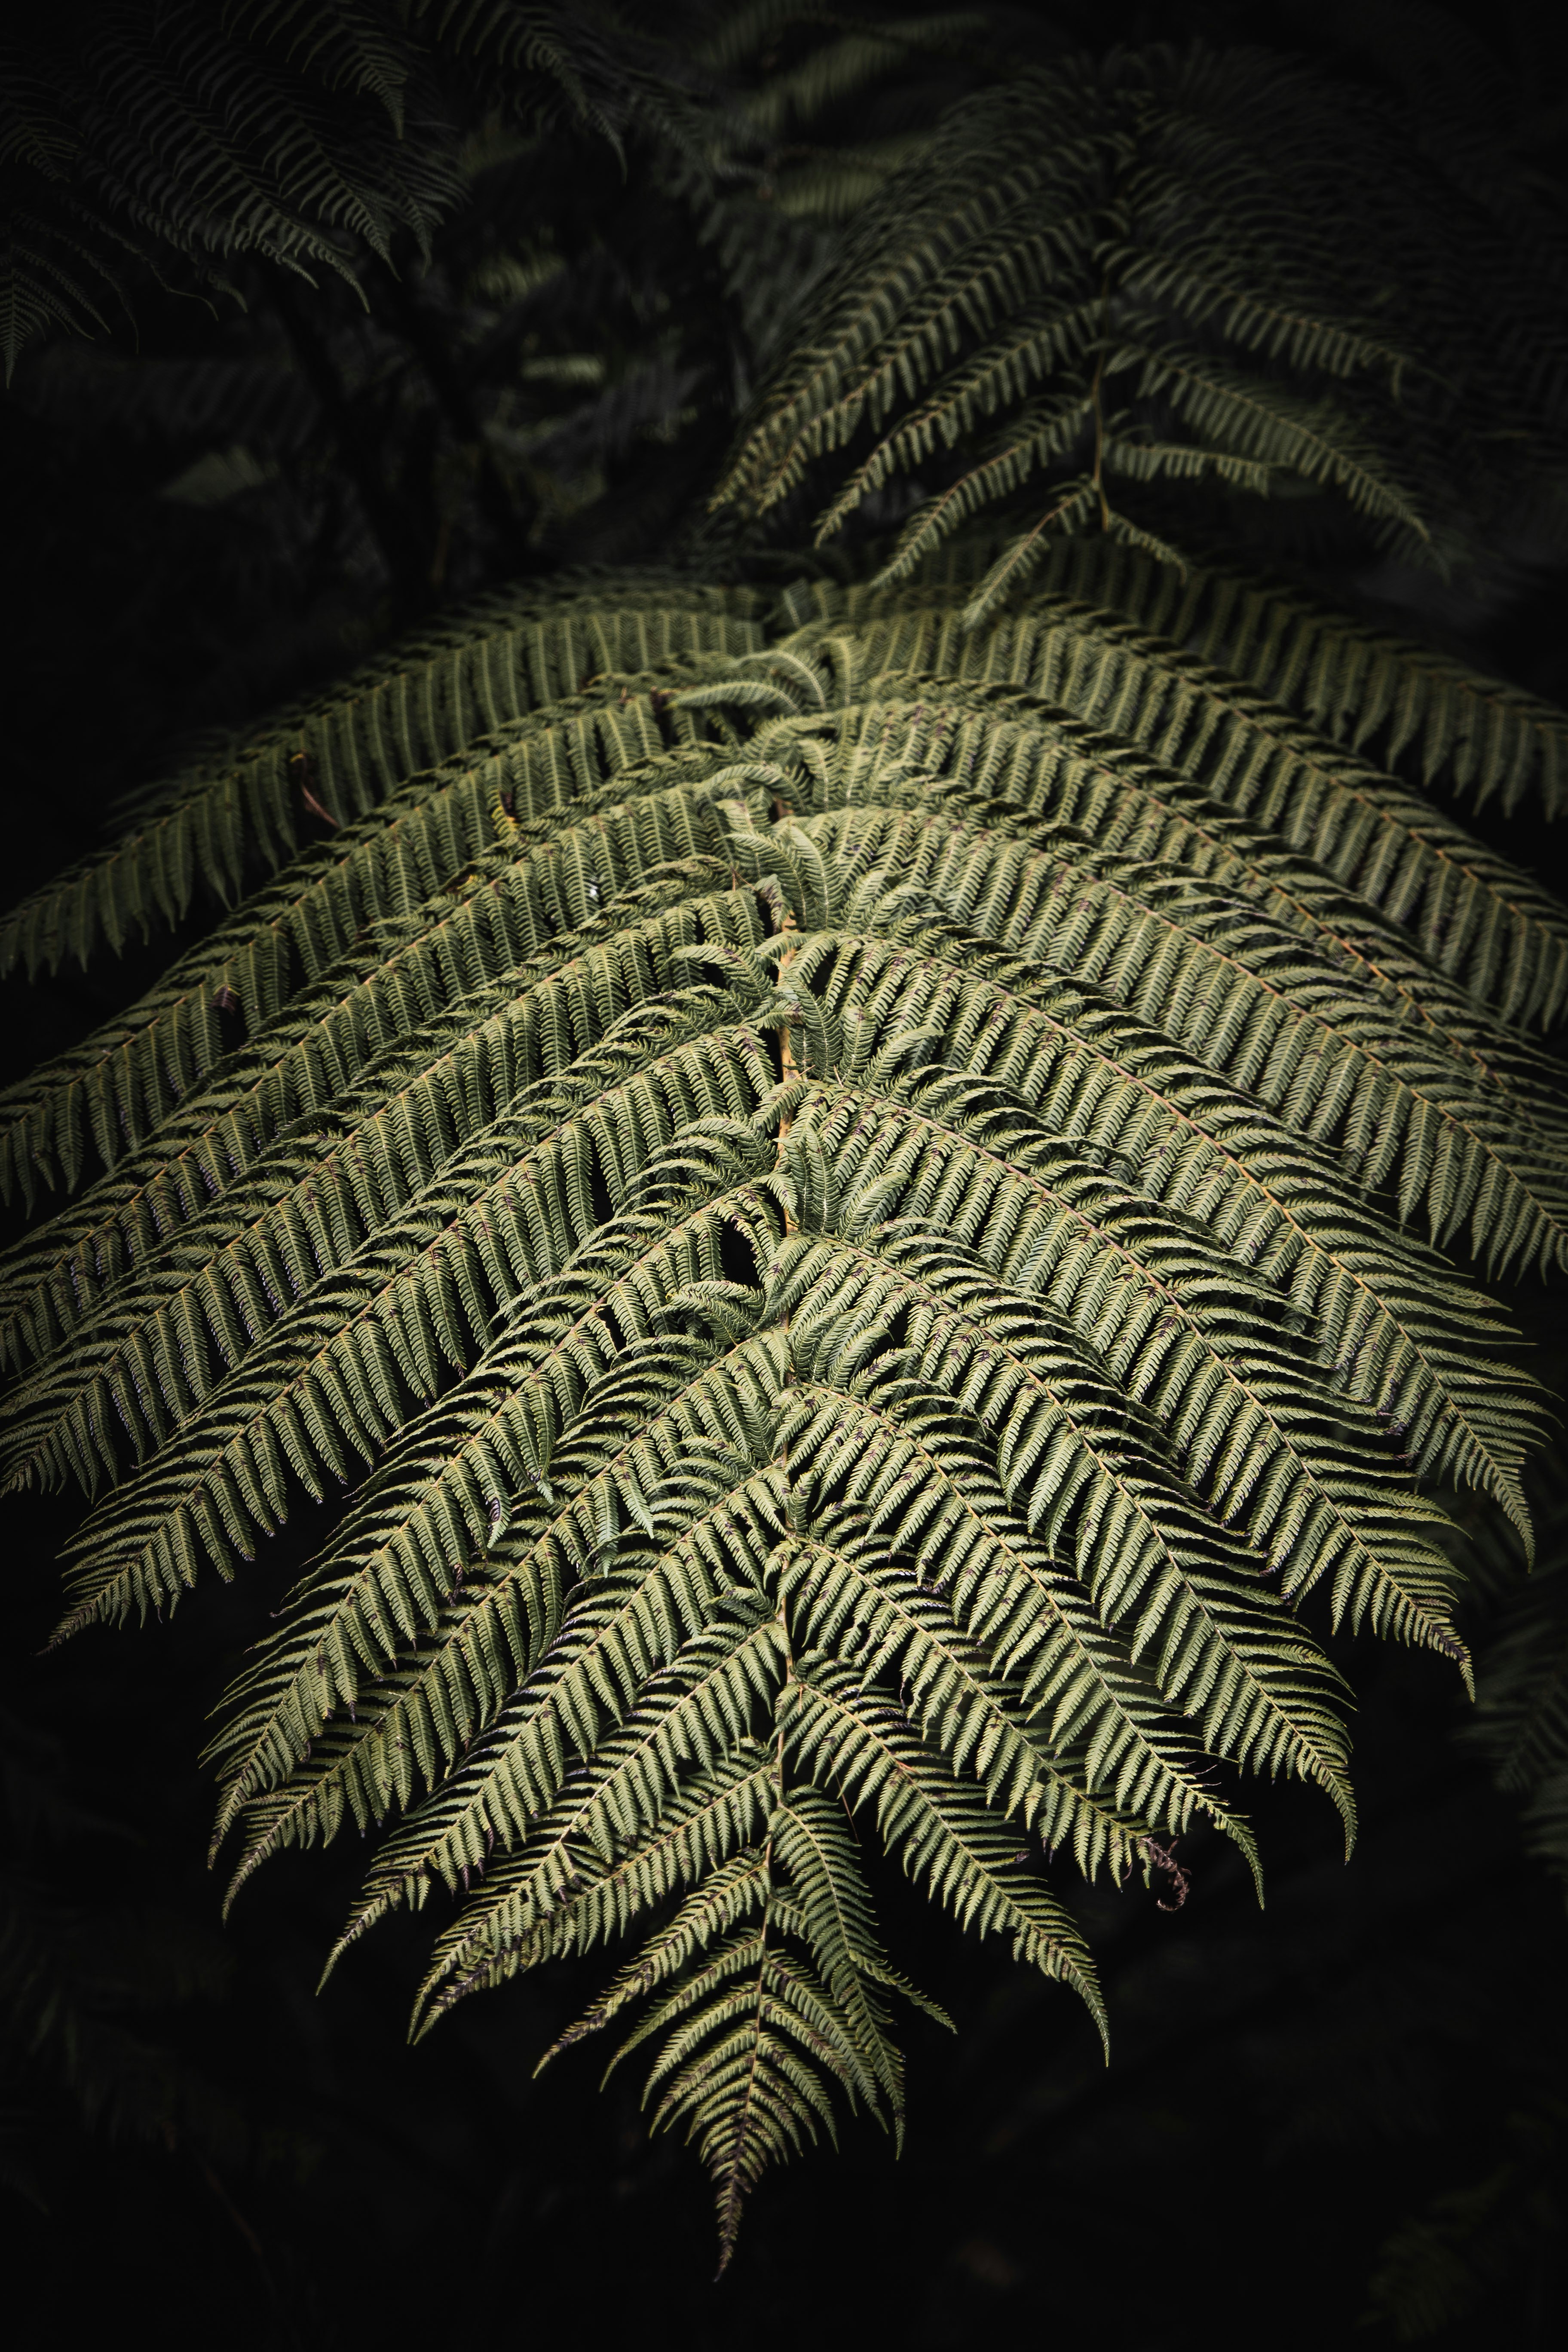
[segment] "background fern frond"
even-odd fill
[[[1453,252],[1493,253],[1499,289],[1520,263],[1521,219],[1489,217],[1445,160],[1416,152],[1394,106],[1262,51],[1146,48],[1035,67],[954,108],[926,153],[869,205],[742,436],[718,499],[757,514],[791,500],[829,457],[872,443],[818,526],[824,537],[895,478],[910,478],[921,503],[904,543],[909,556],[998,504],[1059,532],[1081,520],[1058,484],[1084,478],[1085,516],[1109,530],[1115,518],[1147,547],[1182,539],[1183,484],[1210,474],[1247,497],[1294,486],[1300,505],[1338,509],[1353,537],[1443,564],[1478,517],[1507,493],[1478,436],[1489,427],[1544,462],[1560,421],[1482,265],[1460,296]],[[1448,436],[1473,418],[1478,463],[1459,465]]]

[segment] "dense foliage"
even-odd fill
[[[716,2180],[722,2262],[763,2167],[861,2106],[903,2130],[902,2019],[942,2015],[879,1925],[878,1848],[935,1903],[1108,2016],[1071,1881],[1187,1887],[1173,1841],[1207,1828],[1264,1884],[1247,1781],[1300,1780],[1356,1829],[1341,1634],[1428,1649],[1469,1687],[1474,1599],[1504,1612],[1474,1735],[1530,1800],[1535,1843],[1563,1864],[1560,1574],[1511,1595],[1551,1405],[1491,1286],[1548,1281],[1568,1263],[1568,1103],[1548,1039],[1568,1000],[1568,912],[1463,813],[1559,809],[1568,719],[1422,615],[1559,526],[1567,356],[1542,328],[1565,263],[1555,203],[1487,133],[1456,143],[1384,85],[1239,46],[1073,50],[1058,28],[719,13],[681,44],[501,5],[305,12],[86,10],[28,61],[39,98],[7,152],[37,242],[12,247],[18,329],[93,317],[60,252],[248,267],[268,299],[232,356],[82,362],[48,344],[16,372],[24,414],[147,410],[209,445],[164,491],[187,507],[270,500],[277,579],[303,562],[380,631],[456,583],[480,589],[253,724],[195,737],[177,769],[132,782],[107,841],[15,908],[0,948],[34,973],[184,929],[166,970],[9,1091],[0,1173],[33,1218],[0,1273],[11,1486],[86,1488],[58,1636],[168,1611],[310,1517],[320,1550],[231,1686],[211,1751],[237,1887],[280,1849],[381,1834],[332,1962],[392,1914],[452,1897],[416,2009],[421,2032],[476,1989],[630,1939],[556,2051],[617,2021],[649,2053],[648,2112],[694,2139]],[[255,95],[224,156],[262,195],[137,195],[164,134],[118,98],[124,43],[191,120],[233,85]],[[298,160],[333,110],[349,125],[330,185]],[[602,201],[563,166],[588,141],[626,177]],[[885,138],[843,137],[868,89],[886,91]],[[305,299],[286,275],[314,257],[336,281]]]

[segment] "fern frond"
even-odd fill
[[[297,995],[265,1029],[256,1046],[220,1066],[181,1106],[153,1143],[12,1254],[5,1345],[16,1360],[42,1353],[111,1297],[115,1285],[163,1248],[189,1220],[214,1215],[216,1200],[232,1188],[264,1183],[268,1159],[289,1164],[289,1139],[332,1092],[353,1085],[369,1114],[423,1086],[437,1116],[456,1119],[458,1141],[483,1118],[482,1103],[458,1082],[461,1071],[503,1108],[512,1088],[571,1057],[574,1032],[586,1043],[626,1004],[645,995],[637,953],[618,943],[618,925],[598,922],[600,940],[560,928],[611,893],[621,847],[636,895],[640,873],[658,874],[640,890],[664,957],[696,937],[700,908],[689,906],[689,881],[715,879],[713,861],[681,859],[694,841],[719,839],[717,820],[685,801],[647,811],[645,827],[603,825],[525,865],[504,859],[455,900],[442,894],[423,914],[382,935]],[[519,957],[534,965],[532,991],[518,979]],[[710,928],[721,938],[729,927],[721,909]],[[490,1053],[475,1053],[476,1033],[488,1039]],[[306,1157],[295,1144],[292,1163],[303,1171]],[[748,912],[735,904],[744,936]]]
[[[1526,1388],[1500,1391],[1501,1363],[1477,1361],[1485,1335],[1506,1340],[1507,1326],[1489,1318],[1480,1297],[1407,1235],[1396,1236],[1281,1123],[1173,1050],[1167,1041],[1064,982],[1043,982],[1035,965],[1015,962],[958,928],[909,924],[886,940],[857,939],[853,957],[840,951],[829,1002],[884,1020],[893,1003],[911,1031],[928,1025],[943,1034],[945,1067],[995,1078],[1096,1166],[1107,1166],[1222,1242],[1233,1258],[1263,1274],[1319,1331],[1321,1354],[1355,1397],[1386,1413],[1427,1476],[1464,1478],[1490,1491],[1523,1528],[1528,1523],[1518,1474],[1529,1432],[1543,1433]],[[950,1287],[945,1303],[956,1312],[965,1295]]]
[[[1428,964],[1409,953],[1407,932],[1353,892],[1328,886],[1315,863],[1282,853],[1183,779],[1117,737],[1085,729],[1055,707],[1013,689],[952,687],[917,694],[912,687],[836,714],[831,730],[812,729],[812,735],[852,770],[873,748],[891,776],[909,771],[945,783],[944,804],[1005,816],[1009,803],[1089,835],[1102,847],[1189,866],[1256,903],[1268,919],[1299,930],[1333,963],[1350,969],[1392,1007],[1400,1025],[1429,1029],[1439,1045],[1489,1080],[1494,1065],[1506,1074],[1523,1116],[1547,1127],[1561,1121],[1552,1060],[1528,1048],[1502,1023],[1486,1018],[1462,989],[1444,987]],[[826,776],[816,774],[813,799],[829,798]],[[791,750],[789,736],[769,745],[782,757]]]
[[[6,1181],[28,1193],[39,1180],[75,1185],[91,1148],[108,1167],[133,1150],[170,1108],[183,1103],[223,1055],[220,1012],[240,1014],[253,1041],[294,993],[350,961],[367,938],[390,953],[410,915],[434,898],[467,897],[467,884],[504,864],[507,851],[537,860],[552,800],[580,798],[595,784],[657,760],[668,749],[658,719],[658,688],[633,693],[618,677],[545,725],[508,729],[477,755],[420,777],[368,816],[306,853],[251,898],[126,1013],[7,1094],[1,1167]]]
[[[1052,551],[1045,584],[1056,593],[1119,609],[1147,630],[1247,680],[1351,751],[1374,745],[1388,765],[1411,763],[1425,789],[1449,788],[1482,804],[1495,797],[1510,814],[1527,796],[1537,795],[1550,816],[1563,812],[1568,770],[1568,734],[1561,709],[1445,651],[1335,608],[1300,584],[1267,578],[1224,560],[1184,558],[1184,577],[1097,539]]]
[[[363,1681],[398,1665],[404,1643],[436,1630],[452,1596],[499,1551],[483,1576],[486,1606],[524,1606],[548,1639],[563,1591],[585,1567],[613,1561],[630,1508],[624,1498],[627,1481],[668,1471],[692,1440],[727,1436],[740,1412],[732,1381],[766,1379],[753,1350],[729,1368],[695,1342],[647,1337],[684,1283],[717,1269],[717,1220],[700,1211],[676,1223],[628,1220],[615,1239],[627,1260],[614,1302],[643,1337],[627,1373],[632,1392],[616,1412],[615,1379],[589,1387],[615,1361],[613,1329],[589,1285],[567,1278],[546,1289],[556,1335],[531,1363],[526,1342],[502,1341],[452,1395],[414,1423],[313,1581],[318,1598],[297,1627],[283,1632],[244,1681],[245,1707],[214,1751],[232,1759],[221,1822],[285,1774],[339,1706],[354,1706]],[[594,1402],[564,1454],[556,1455],[555,1427],[585,1391]],[[600,1464],[595,1442],[610,1442],[610,1462]]]
[[[743,119],[757,139],[775,143],[792,131],[797,135],[843,101],[856,98],[894,68],[926,52],[938,57],[960,53],[984,26],[984,16],[970,10],[894,18],[839,28],[839,37],[814,48],[795,69],[774,72],[739,102]],[[717,63],[738,64],[757,43],[763,22],[750,12],[742,12],[742,22],[716,33],[705,52]],[[790,10],[797,22],[811,12]]]
[[[237,1892],[270,1856],[358,1828],[379,1840],[334,1960],[393,1910],[461,1891],[417,2001],[421,2032],[473,1990],[628,1937],[616,1973],[560,2048],[615,2021],[652,2047],[652,2111],[692,2134],[715,2176],[726,2246],[762,2167],[831,2126],[839,2097],[900,2127],[904,2093],[889,1997],[910,1993],[881,1950],[858,1841],[871,1837],[937,1902],[1101,2009],[1088,1951],[1041,1854],[1125,1879],[1156,1835],[1209,1822],[1260,1866],[1231,1781],[1284,1773],[1322,1789],[1353,1832],[1342,1689],[1312,1628],[1322,1620],[1431,1647],[1468,1669],[1436,1486],[1470,1482],[1529,1529],[1520,1471],[1542,1426],[1541,1395],[1510,1360],[1510,1329],[1436,1244],[1502,1265],[1562,1263],[1568,1227],[1568,1117],[1552,1059],[1510,1023],[1568,987],[1568,921],[1455,826],[1247,683],[1106,609],[1047,589],[994,629],[965,629],[958,563],[944,581],[893,591],[809,583],[708,605],[605,583],[536,619],[540,704],[382,787],[374,805],[277,875],[121,1026],[126,1049],[169,1060],[198,992],[252,955],[255,1027],[226,1054],[194,1026],[178,1096],[143,1078],[124,1154],[12,1253],[0,1297],[16,1389],[4,1460],[12,1479],[79,1480],[97,1497],[70,1552],[66,1630],[173,1605],[210,1565],[228,1576],[310,1496],[358,1482],[323,1549],[236,1683],[212,1750]],[[91,1118],[115,1148],[114,1083],[80,1063],[32,1097],[33,1138],[73,1173]],[[594,686],[576,668],[588,626],[626,667]],[[348,726],[321,698],[321,740]]]
[[[1558,415],[1521,332],[1521,246],[1549,268],[1541,236],[1477,200],[1447,153],[1425,153],[1397,109],[1302,64],[1237,47],[1219,51],[1116,49],[1026,69],[954,106],[922,154],[868,203],[743,428],[716,502],[758,516],[826,482],[819,542],[897,484],[917,499],[886,582],[984,511],[1006,530],[1005,551],[972,600],[970,619],[986,617],[1068,525],[1181,566],[1207,506],[1223,531],[1251,499],[1334,519],[1342,536],[1444,569],[1553,463]],[[1457,665],[1435,683],[1430,730],[1439,739],[1477,690]],[[1502,738],[1552,726],[1521,697],[1488,751],[1510,757]]]
[[[208,287],[234,294],[236,265],[251,256],[306,281],[328,270],[355,288],[371,256],[390,266],[395,242],[410,236],[428,254],[432,232],[465,192],[455,100],[463,87],[531,125],[562,116],[617,148],[632,121],[677,147],[695,148],[697,109],[648,42],[585,5],[568,9],[521,0],[407,0],[395,8],[346,0],[303,9],[293,0],[239,0],[216,7],[179,0],[153,11],[109,0],[103,5],[30,26],[6,42],[0,157],[8,215],[20,215],[0,280],[6,376],[29,337],[51,323],[90,334],[108,293],[121,306],[145,270],[190,291]]]
[[[1296,721],[1283,707],[1173,644],[1145,635],[1116,614],[1047,598],[1042,608],[970,638],[952,606],[917,593],[884,603],[877,618],[855,638],[855,699],[871,699],[880,678],[894,674],[1022,688],[1134,744],[1262,831],[1270,831],[1409,929],[1427,959],[1494,1006],[1503,1020],[1555,1023],[1568,999],[1568,939],[1561,908],[1537,884],[1391,778]],[[816,632],[830,643],[837,614],[856,622],[874,610],[864,588],[845,598],[821,591],[825,616]]]
[[[54,968],[68,953],[85,962],[100,937],[118,949],[132,933],[179,919],[200,883],[224,899],[236,897],[251,861],[275,867],[297,846],[313,800],[331,825],[344,825],[383,800],[392,787],[604,672],[641,673],[689,651],[746,652],[761,644],[754,595],[658,577],[605,593],[586,582],[578,595],[542,602],[537,592],[488,597],[471,613],[395,647],[342,687],[287,711],[225,761],[205,764],[146,794],[135,828],[11,911],[0,939],[0,967]]]
[[[502,1003],[487,1022],[471,1001],[375,1059],[361,1085],[341,1097],[340,1116],[275,1144],[221,1199],[117,1285],[96,1313],[74,1316],[68,1338],[19,1387],[17,1422],[4,1459],[12,1482],[76,1474],[90,1487],[119,1466],[110,1433],[113,1415],[138,1453],[182,1423],[247,1349],[251,1333],[351,1259],[362,1238],[413,1205],[457,1151],[488,1129],[537,1070],[562,1070],[575,1043],[594,1044],[621,1012],[658,993],[659,980],[685,976],[670,951],[687,943],[695,929],[689,905],[616,940],[598,954],[548,959],[542,986],[494,992]],[[750,906],[708,902],[709,929],[722,939],[728,913],[744,939]],[[585,1167],[573,1164],[569,1129],[565,1181],[576,1187],[575,1214],[590,1219]]]
[[[762,1872],[754,1843],[773,1797],[773,1759],[761,1743],[742,1747],[712,1771],[696,1777],[667,1809],[646,1842],[634,1843],[612,1863],[579,1851],[565,1889],[542,1887],[527,1867],[503,1867],[506,1895],[479,1923],[470,1914],[461,1940],[462,1974],[438,1961],[426,1991],[439,1984],[425,2025],[483,1982],[497,1982],[521,1969],[624,1932],[638,1914],[697,1877],[703,1885],[538,2062],[541,2067],[679,1971],[714,1934],[723,1932],[754,1903]],[[342,1940],[345,1947],[371,1914],[361,1910]]]
[[[192,1217],[184,1236],[157,1234],[148,1253],[94,1298],[84,1283],[73,1295],[64,1288],[77,1266],[51,1267],[54,1286],[43,1302],[66,1332],[67,1381],[100,1377],[130,1348],[150,1361],[145,1343],[176,1328],[189,1354],[158,1379],[125,1423],[135,1445],[141,1419],[153,1431],[178,1422],[218,1376],[212,1356],[232,1366],[266,1315],[265,1299],[276,1312],[350,1258],[363,1236],[411,1204],[459,1150],[479,1140],[536,1076],[563,1070],[577,1042],[590,1050],[619,1017],[685,977],[681,950],[705,911],[710,936],[755,934],[751,904],[735,896],[657,906],[648,923],[600,942],[574,939],[578,952],[543,956],[533,975],[465,1001],[373,1058],[362,1082],[341,1097],[341,1115],[312,1125],[291,1119],[278,1141],[238,1166],[222,1199]],[[47,1352],[22,1394],[47,1395],[55,1384]]]
[[[563,1117],[510,1118],[486,1132],[333,1279],[317,1283],[279,1322],[260,1352],[219,1381],[149,1473],[128,1482],[89,1517],[79,1545],[89,1572],[73,1581],[70,1623],[172,1604],[196,1575],[204,1552],[229,1574],[236,1541],[246,1557],[286,1516],[290,1477],[320,1498],[328,1479],[347,1480],[356,1457],[366,1461],[492,1339],[520,1292],[553,1276],[597,1230],[570,1141],[574,1121],[626,1140],[673,1129],[668,1102],[714,1116],[749,1111],[765,1090],[766,1071],[755,1042],[744,1029],[732,1040],[700,1028],[692,1051],[677,1050],[624,1081],[631,1038],[623,1025],[606,1075],[623,1078],[595,1099],[573,1087]],[[355,1395],[376,1400],[369,1417],[351,1406]],[[64,1449],[76,1431],[70,1419],[56,1443]]]
[[[947,1612],[912,1572],[893,1568],[872,1538],[853,1528],[832,1547],[819,1539],[798,1547],[784,1569],[784,1592],[799,1608],[801,1623],[812,1648],[832,1654],[847,1649],[867,1682],[887,1668],[898,1668],[906,1712],[924,1740],[980,1782],[989,1803],[1041,1835],[1047,1845],[1069,1847],[1079,1871],[1091,1879],[1103,1864],[1119,1879],[1134,1867],[1138,1840],[1148,1826],[1083,1790],[1029,1734],[1027,1720],[980,1652],[966,1655]]]
[[[936,905],[1048,969],[1071,969],[1273,1108],[1289,1111],[1311,1138],[1337,1146],[1348,1174],[1365,1187],[1387,1183],[1397,1164],[1401,1219],[1424,1213],[1434,1240],[1444,1240],[1467,1220],[1495,1265],[1519,1255],[1551,1265],[1563,1255],[1568,1210],[1548,1139],[1510,1116],[1510,1106],[1379,1013],[1331,966],[1219,890],[1177,879],[1165,866],[1079,856],[1072,841],[1043,830],[1032,837],[1004,810],[991,824],[892,814],[879,823],[860,809],[829,833],[868,866],[898,864]]]
[[[923,1883],[968,1927],[1011,1937],[1016,1958],[1074,1986],[1104,2033],[1104,2013],[1089,1955],[1068,1915],[1037,1881],[1023,1874],[1004,1831],[976,1797],[952,1780],[915,1738],[895,1706],[866,1698],[846,1668],[816,1660],[803,1662],[800,1701],[791,1724],[792,1745],[804,1762],[825,1770],[850,1800],[874,1805],[879,1832],[898,1853],[910,1874]]]
[[[832,2111],[822,2077],[836,2078],[852,2100],[864,2083],[850,2024],[814,1971],[766,1939],[766,1927],[754,1936],[734,1938],[662,2004],[645,2031],[669,2029],[650,2076],[649,2095],[660,2091],[652,2128],[682,2121],[714,2179],[718,2209],[721,2274],[732,2253],[744,2200],[767,2166],[817,2137],[819,2127],[836,2138]]]
[[[1152,1744],[1133,1735],[1134,1711],[1108,1706],[1086,1617],[1074,1626],[1072,1601],[1051,1570],[1049,1552],[1013,1524],[999,1495],[987,1496],[988,1465],[950,1410],[944,1422],[937,1399],[906,1380],[867,1400],[812,1384],[802,1391],[814,1411],[796,1433],[813,1478],[838,1483],[850,1507],[865,1512],[870,1530],[963,1612],[983,1593],[982,1623],[988,1624],[997,1591],[1005,1591],[1014,1634],[1032,1617],[1029,1643],[1020,1641],[1009,1663],[1031,1648],[1025,1692],[1037,1705],[1052,1698],[1052,1742],[1068,1748],[1086,1734],[1082,1710],[1098,1714],[1108,1736],[1114,1725],[1125,1742],[1113,1790],[1118,1805],[1144,1806],[1149,1798],[1131,1777],[1134,1759],[1146,1767]],[[1179,1571],[1147,1580],[1132,1570],[1089,1582],[1090,1597],[1108,1625],[1129,1624],[1128,1652],[1135,1663],[1160,1640],[1151,1673],[1169,1707],[1201,1722],[1205,1748],[1268,1770],[1290,1770],[1320,1780],[1346,1807],[1342,1728],[1329,1711],[1310,1650],[1266,1634],[1242,1593],[1178,1554]],[[1223,1827],[1224,1809],[1210,1807]]]

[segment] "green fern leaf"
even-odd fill
[[[459,1894],[417,2001],[421,2032],[471,1991],[614,1940],[632,1947],[560,2049],[614,2021],[652,2050],[652,2116],[689,2133],[714,2175],[725,2251],[761,2170],[861,2106],[902,2128],[894,1997],[917,1999],[880,1948],[866,1855],[874,1842],[941,1906],[1101,2009],[1086,1944],[1042,1858],[1122,1879],[1201,1817],[1260,1864],[1232,1785],[1260,1772],[1313,1783],[1354,1829],[1343,1699],[1317,1629],[1339,1623],[1429,1646],[1468,1671],[1438,1488],[1468,1481],[1529,1528],[1520,1474],[1543,1418],[1502,1318],[1438,1244],[1503,1265],[1559,1263],[1568,1220],[1568,1118],[1552,1061],[1510,1019],[1556,1002],[1536,962],[1565,919],[1475,846],[1447,915],[1404,920],[1465,836],[1247,684],[1104,609],[1047,590],[994,630],[964,629],[958,564],[935,586],[731,592],[721,608],[601,583],[592,627],[640,667],[584,688],[580,592],[536,622],[540,702],[405,779],[273,877],[117,1033],[184,1074],[125,1118],[84,1058],[29,1097],[27,1149],[82,1173],[89,1118],[108,1167],[12,1252],[0,1287],[15,1391],[4,1460],[12,1481],[79,1482],[95,1499],[68,1556],[66,1631],[175,1604],[209,1568],[229,1576],[310,1496],[355,1484],[324,1549],[236,1683],[212,1749],[237,1893],[271,1855],[357,1828],[378,1842],[334,1962],[391,1911]],[[180,1009],[250,953],[255,1026],[228,1052]]]

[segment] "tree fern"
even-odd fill
[[[1476,844],[1463,846],[1489,908],[1434,960],[1334,836],[1372,807],[1414,857],[1464,836],[1237,680],[1075,598],[1048,595],[990,632],[960,627],[957,589],[899,599],[608,581],[476,622],[262,737],[238,765],[259,772],[302,735],[346,822],[276,872],[154,995],[21,1107],[26,1153],[68,1182],[95,1152],[103,1172],[12,1253],[5,1334],[16,1372],[7,1475],[102,1489],[72,1554],[67,1625],[171,1606],[210,1562],[226,1575],[310,1492],[363,1480],[325,1553],[239,1683],[214,1750],[244,1880],[268,1853],[397,1816],[345,1938],[444,1882],[470,1891],[437,1950],[422,2014],[548,1957],[652,1929],[584,2030],[648,1998],[654,2116],[692,2134],[716,2176],[725,2247],[762,2163],[830,2126],[830,2090],[898,2122],[890,1986],[839,1800],[942,1904],[1097,2000],[1089,1954],[1019,1839],[1121,1874],[1201,1813],[1254,1853],[1221,1767],[1303,1777],[1353,1820],[1339,1686],[1300,1607],[1466,1658],[1433,1484],[1472,1482],[1524,1523],[1518,1468],[1541,1417],[1501,1319],[1432,1248],[1464,1234],[1499,1264],[1562,1261],[1564,1111],[1547,1061],[1506,1018],[1561,917]],[[1324,775],[1310,849],[1262,828],[1276,765]],[[222,986],[244,1001],[253,1033],[227,1052],[177,1008]],[[166,1081],[113,1088],[130,1039]]]
[[[1390,199],[1340,289],[1337,206],[1363,199],[1389,134],[1373,110],[1282,65],[1157,53],[1043,71],[961,106],[936,137],[929,207],[899,182],[849,233],[837,275],[742,441],[726,497],[765,507],[863,431],[880,435],[831,517],[945,451],[901,546],[877,578],[689,533],[665,571],[581,572],[491,595],[138,797],[114,842],[16,911],[5,952],[36,969],[221,903],[216,924],[139,1002],[11,1093],[0,1168],[30,1206],[62,1192],[0,1270],[8,1483],[84,1488],[60,1634],[172,1609],[210,1570],[230,1578],[309,1496],[342,1502],[323,1549],[232,1685],[210,1753],[236,1892],[273,1855],[357,1828],[378,1838],[332,1965],[398,1907],[443,1912],[415,2022],[541,1964],[631,1942],[558,2051],[610,2027],[647,2055],[651,2120],[686,2132],[714,2178],[723,2260],[763,2169],[862,2107],[902,2130],[901,1976],[875,1918],[873,1844],[953,1918],[1105,2011],[1052,1861],[1124,1880],[1202,1819],[1263,1872],[1244,1802],[1249,1775],[1310,1783],[1354,1834],[1346,1704],[1325,1633],[1361,1630],[1429,1650],[1469,1677],[1450,1503],[1465,1488],[1531,1541],[1522,1471],[1546,1417],[1507,1319],[1455,1257],[1516,1279],[1568,1265],[1568,1105],[1542,1032],[1568,1003],[1568,911],[1426,795],[1559,793],[1562,715],[1226,556],[1170,562],[1185,499],[1297,491],[1344,504],[1371,536],[1442,549],[1501,499],[1504,468],[1448,467],[1446,373],[1474,339],[1436,236],[1397,299],[1377,276],[1405,256]],[[1096,531],[1053,549],[1037,516],[1002,547],[934,543],[1047,467],[1048,514]],[[884,43],[847,34],[785,98],[868,71]],[[1540,458],[1557,397],[1546,362],[1509,395]],[[1490,216],[1442,183],[1433,216],[1484,255]],[[510,42],[526,11],[449,12],[453,38]]]

